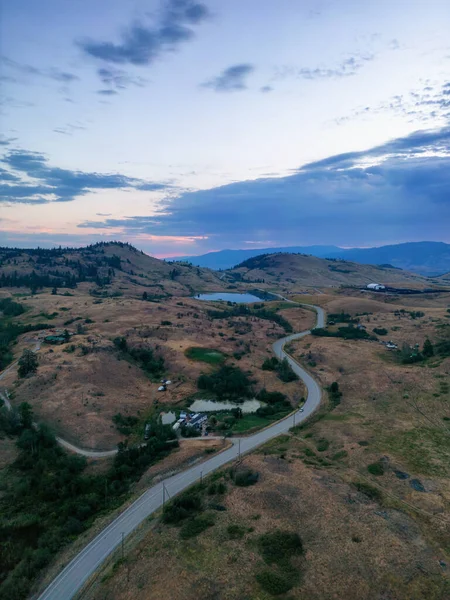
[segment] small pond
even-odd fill
[[[194,297],[197,299],[207,301],[224,301],[238,303],[248,303],[261,302],[260,298],[250,293],[235,293],[219,292],[221,293],[198,294]]]
[[[195,412],[214,412],[224,410],[230,410],[237,407],[241,408],[243,413],[252,413],[265,404],[255,399],[247,400],[243,403],[223,402],[218,402],[210,400],[203,400],[199,399],[194,401],[188,410]]]
[[[170,412],[164,413],[165,412],[161,413],[161,418],[162,424],[166,425],[169,424],[173,423],[176,419],[176,416],[174,412]]]

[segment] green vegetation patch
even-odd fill
[[[183,539],[189,539],[197,536],[204,531],[215,524],[215,520],[213,514],[205,514],[203,515],[199,515],[187,520],[182,526],[180,530],[180,537]]]
[[[292,532],[280,530],[275,530],[261,535],[258,540],[258,549],[265,562],[269,564],[285,564],[292,556],[303,554],[303,546],[301,538],[296,532]]]
[[[357,490],[362,493],[368,497],[372,500],[377,502],[381,502],[383,498],[381,491],[377,488],[365,482],[359,481],[354,483]]]
[[[269,569],[265,569],[256,575],[256,580],[263,589],[265,591],[274,596],[284,594],[290,590],[293,586],[293,582],[285,575],[276,572]]]
[[[98,514],[119,507],[127,496],[131,484],[139,479],[145,470],[152,464],[169,453],[178,443],[170,426],[162,426],[152,429],[152,435],[145,446],[131,447],[121,444],[110,468],[102,475],[89,475],[84,472],[87,464],[86,458],[66,453],[58,444],[53,434],[43,425],[34,428],[31,406],[23,402],[17,411],[0,407],[0,432],[17,437],[18,457],[1,475],[2,493],[0,499],[0,578],[2,600],[21,600],[28,597],[35,579],[61,548],[90,526]]]
[[[376,463],[369,464],[367,468],[368,472],[372,474],[373,475],[379,476],[384,475],[384,470],[383,465],[379,462],[374,462]]]
[[[207,348],[201,347],[191,347],[186,349],[185,353],[186,357],[192,360],[203,362],[210,364],[215,365],[223,363],[226,357],[221,351],[214,349]]]
[[[381,447],[388,450],[397,455],[402,457],[412,470],[425,475],[446,476],[450,475],[450,436],[446,428],[428,427],[418,427],[407,431],[399,431],[394,434],[381,439]]]
[[[223,365],[219,370],[214,373],[208,374],[202,374],[199,378],[197,383],[199,388],[216,394],[219,399],[229,398],[238,401],[244,398],[252,395],[251,383],[246,374],[240,368],[227,365]]]

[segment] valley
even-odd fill
[[[0,474],[5,500],[15,494],[17,476],[31,447],[21,442],[28,434],[19,423],[13,431],[11,418],[28,407],[37,423],[86,453],[120,451],[116,456],[92,456],[79,467],[80,504],[89,504],[85,517],[65,500],[64,510],[80,524],[61,536],[58,548],[43,558],[39,576],[31,575],[29,585],[40,592],[58,572],[59,556],[71,556],[119,511],[148,489],[157,489],[156,514],[127,539],[126,558],[114,552],[87,592],[89,598],[188,598],[297,597],[326,598],[332,580],[336,597],[378,597],[387,590],[399,598],[422,598],[424,588],[437,600],[448,593],[450,478],[448,386],[449,376],[450,292],[410,295],[370,292],[366,287],[371,281],[421,290],[438,286],[426,277],[392,269],[285,254],[258,257],[219,275],[207,269],[163,263],[124,245],[112,244],[48,256],[17,251],[2,258],[1,287],[4,368],[28,349],[36,349],[36,370],[18,378],[17,367],[5,370],[0,383],[0,392],[8,392],[14,412],[1,408],[3,455]],[[158,426],[160,413],[173,413],[176,419],[197,400],[230,401],[234,407],[206,413],[209,436],[176,440],[171,425]],[[180,521],[181,530],[167,522],[160,509],[162,478],[179,478],[193,472],[180,489],[166,481],[169,498],[200,478],[201,482],[190,493],[197,494],[202,509]],[[290,562],[296,570],[266,561],[258,549],[259,539],[272,530],[298,532],[304,550]],[[210,293],[272,293],[271,299],[239,304],[200,299],[197,294]],[[228,462],[267,442],[232,468],[258,474],[253,486],[237,486]],[[317,317],[313,305],[324,311],[316,331],[285,343],[291,367],[280,360],[281,338],[313,328]],[[11,595],[15,572],[25,567],[19,557],[4,582]],[[227,582],[237,560],[244,566],[243,576],[232,585]],[[245,401],[256,399],[257,413],[245,414],[236,409]],[[318,411],[310,393],[314,384],[323,398]],[[196,527],[197,521],[210,523],[184,538],[183,528]],[[172,555],[171,569],[160,570],[167,548]],[[188,587],[174,574],[188,569],[191,577]],[[1,526],[6,532],[18,514],[10,513]],[[40,518],[51,518],[43,496]],[[35,566],[40,545],[28,549]],[[151,444],[145,441],[146,426],[151,422]],[[225,492],[214,491],[214,481],[222,481]],[[165,391],[158,391],[163,379],[171,379]],[[374,581],[373,589],[364,588],[368,576]],[[158,287],[159,293],[149,293],[148,283]],[[380,542],[376,549],[369,542],[374,535]],[[334,560],[339,547],[345,560]],[[70,266],[78,255],[81,265]],[[91,476],[91,492],[84,488]]]

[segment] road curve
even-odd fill
[[[308,391],[307,399],[302,412],[297,411],[282,420],[251,436],[231,439],[233,446],[203,462],[152,486],[102,531],[65,567],[40,596],[38,600],[69,600],[80,590],[88,579],[121,542],[123,537],[128,536],[150,515],[163,505],[163,494],[166,499],[171,498],[199,480],[243,454],[250,452],[267,441],[288,431],[294,424],[298,424],[308,418],[319,406],[321,399],[321,389],[313,377],[289,356],[283,349],[285,343],[309,334],[309,330],[282,338],[273,344],[273,349],[278,358],[286,357],[295,372],[304,382]],[[324,311],[319,307],[307,306],[317,311],[317,326],[322,327],[324,323]]]

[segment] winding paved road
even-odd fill
[[[122,540],[122,536],[128,536],[150,515],[163,505],[163,493],[166,499],[174,496],[209,474],[239,457],[239,453],[244,455],[273,438],[289,431],[294,423],[298,424],[308,418],[319,406],[321,399],[321,389],[313,377],[283,351],[284,344],[294,339],[300,338],[309,334],[310,330],[293,334],[279,340],[273,344],[274,353],[280,358],[286,357],[295,372],[304,382],[308,390],[307,399],[302,412],[297,411],[284,419],[251,436],[231,439],[233,446],[202,463],[194,466],[181,473],[168,478],[151,487],[102,531],[65,567],[40,596],[38,600],[69,600],[80,590],[88,579],[111,553],[118,547]],[[324,310],[319,307],[311,307],[316,310],[317,316],[316,327],[324,327]]]

